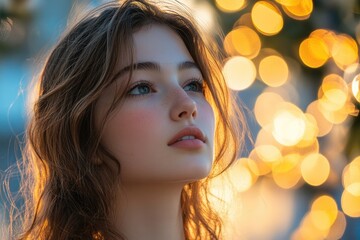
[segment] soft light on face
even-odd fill
[[[186,183],[206,177],[210,171],[214,155],[214,114],[202,91],[202,75],[180,37],[174,32],[165,26],[159,25],[152,25],[142,28],[134,34],[134,62],[136,67],[131,78],[127,95],[122,103],[111,115],[103,129],[102,144],[119,160],[121,167],[121,179],[123,183],[145,183],[182,182]],[[109,90],[102,95],[97,105],[96,110],[97,118],[101,119],[114,96],[110,86]],[[122,75],[115,81],[126,81],[128,74]],[[180,138],[184,140],[180,142],[175,142]]]

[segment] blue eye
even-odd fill
[[[190,82],[185,85],[184,90],[186,91],[199,92],[204,93],[204,85],[202,80],[200,79],[191,79]]]
[[[128,95],[132,96],[136,96],[148,94],[152,92],[152,88],[151,84],[142,82],[141,82],[137,84],[128,91]]]

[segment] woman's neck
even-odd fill
[[[116,201],[116,209],[114,213],[114,221],[115,225],[120,232],[125,235],[128,240],[140,240],[145,239],[150,240],[154,239],[159,240],[171,239],[176,240],[185,240],[184,233],[181,205],[181,191],[183,186],[179,184],[160,185],[140,184],[128,184],[123,186]]]

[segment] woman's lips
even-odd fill
[[[203,147],[206,142],[206,138],[202,131],[199,128],[195,127],[187,127],[176,133],[168,143],[168,147],[169,146],[188,149],[197,149]]]

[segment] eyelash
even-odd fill
[[[197,85],[198,88],[199,86],[199,90],[194,92],[202,92],[200,93],[204,94],[205,86],[204,81],[200,78],[193,78],[189,79],[185,84],[184,87],[185,87],[193,83],[196,83]]]
[[[130,87],[130,89],[127,93],[128,96],[133,97],[137,97],[146,95],[152,92],[154,92],[153,84],[147,81],[138,81],[134,86]],[[200,93],[204,94],[205,85],[203,80],[200,78],[192,78],[185,82],[184,87],[184,88],[189,85],[195,83],[199,89],[200,90],[194,90],[194,92],[202,92]],[[132,91],[139,87],[145,87],[149,87],[150,91],[149,93],[141,94],[131,94]],[[189,91],[191,91],[190,89]]]
[[[132,94],[130,93],[136,89],[136,88],[145,86],[150,88],[150,91],[154,91],[153,88],[153,84],[149,83],[151,82],[145,81],[140,81],[138,82],[134,85],[130,87],[130,89],[127,93],[128,96],[133,97],[137,97],[146,95],[148,94]]]

